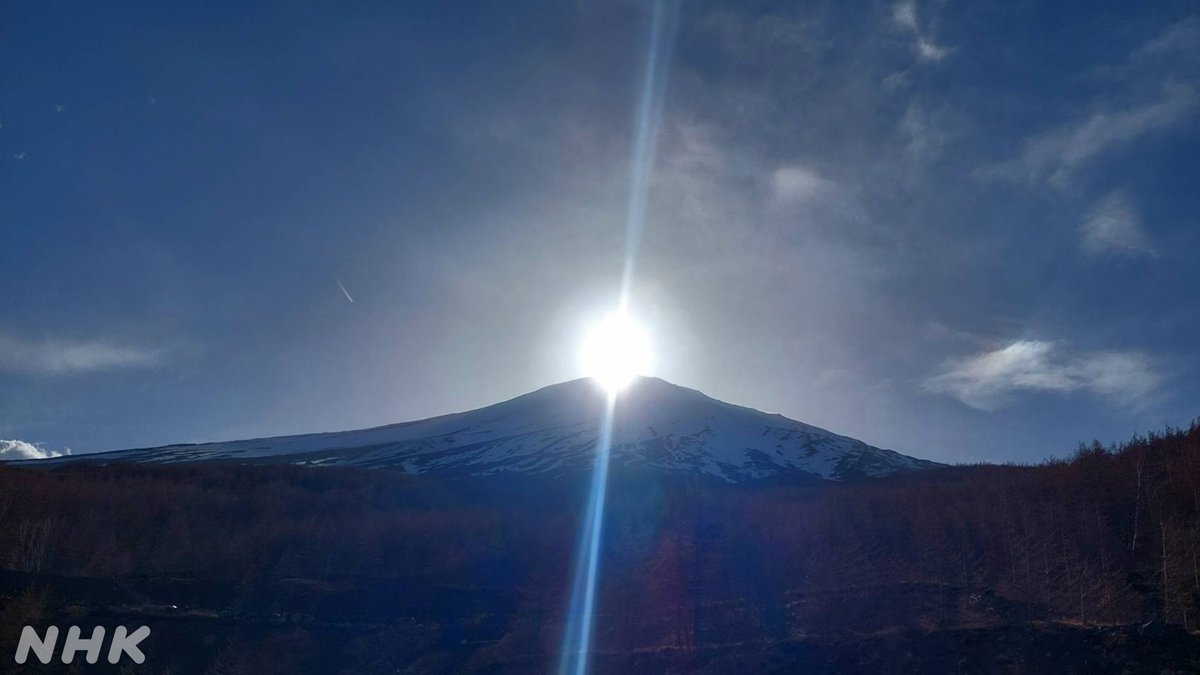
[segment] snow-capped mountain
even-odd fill
[[[592,380],[580,379],[550,386],[485,408],[416,421],[362,430],[129,450],[21,463],[41,466],[71,462],[144,462],[167,463],[220,461],[250,463],[285,463],[319,466],[394,467],[412,473],[439,473],[457,475],[490,475],[506,473],[556,473],[591,467],[608,397]],[[778,415],[721,402],[696,391],[655,378],[640,377],[618,396],[615,408],[611,460],[614,467],[640,467],[672,473],[704,474],[730,481],[788,476],[834,480],[878,476],[933,467],[937,464],[886,450]]]

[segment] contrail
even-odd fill
[[[655,0],[649,39],[648,59],[639,102],[635,114],[635,139],[630,168],[630,189],[626,226],[626,252],[620,290],[619,311],[624,312],[628,307],[637,255],[644,226],[647,196],[661,122],[663,102],[666,89],[669,59],[679,7],[679,0]],[[609,393],[597,444],[595,464],[578,549],[559,667],[559,675],[587,675],[594,623],[597,585],[609,462],[615,413],[616,393]]]
[[[354,300],[348,292],[345,287],[335,274],[334,280],[345,296],[350,303],[354,303]]]

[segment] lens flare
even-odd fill
[[[619,309],[615,319],[606,320],[586,342],[583,355],[586,372],[597,378],[609,393],[597,443],[595,464],[580,538],[563,642],[559,671],[564,675],[586,675],[596,610],[596,590],[599,574],[604,513],[616,398],[620,388],[649,367],[650,354],[649,341],[642,330],[626,316],[642,232],[645,226],[646,204],[665,95],[670,54],[679,7],[679,0],[655,0],[649,36],[649,51],[639,104],[635,112],[635,137],[630,169],[630,190],[626,223],[626,249],[619,296]]]
[[[586,675],[588,666],[588,655],[593,629],[595,606],[595,590],[599,573],[599,560],[610,453],[616,393],[609,393],[597,445],[589,496],[580,538],[567,617],[559,670],[560,675]]]

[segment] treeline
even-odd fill
[[[1081,445],[1072,459],[1048,462],[1037,467],[979,466],[949,469],[912,477],[853,486],[819,495],[813,500],[788,500],[780,494],[747,503],[753,511],[739,517],[745,524],[761,526],[755,534],[776,559],[785,561],[789,577],[804,579],[809,589],[908,582],[934,582],[962,588],[981,588],[1040,609],[1047,618],[1099,624],[1159,621],[1200,629],[1200,427],[1194,422],[1187,430],[1171,429],[1135,439],[1121,446]]]
[[[1088,625],[1200,625],[1200,425],[1135,438],[1120,447],[1085,446],[1071,459],[1034,467],[980,466],[950,468],[879,481],[827,486],[729,485],[614,471],[604,539],[597,644],[607,650],[681,649],[749,640],[786,640],[805,636],[1054,621]],[[365,621],[422,626],[414,654],[457,631],[479,645],[481,662],[532,653],[550,654],[558,647],[586,477],[507,477],[451,481],[379,471],[224,465],[69,467],[52,471],[0,468],[0,570],[30,578],[145,579],[139,592],[182,607],[232,615],[291,615],[302,621]],[[226,592],[188,592],[185,588],[227,588]]]

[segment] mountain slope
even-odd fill
[[[554,385],[482,409],[363,430],[130,450],[36,461],[39,466],[69,462],[152,462],[165,463],[219,461],[400,468],[411,473],[445,473],[461,475],[561,472],[590,467],[605,406],[605,395],[592,381],[581,379]],[[788,475],[833,480],[881,476],[936,465],[783,417],[717,401],[697,391],[677,386],[656,378],[639,378],[616,401],[612,460],[615,466],[643,467],[673,473],[697,473],[733,481]]]

